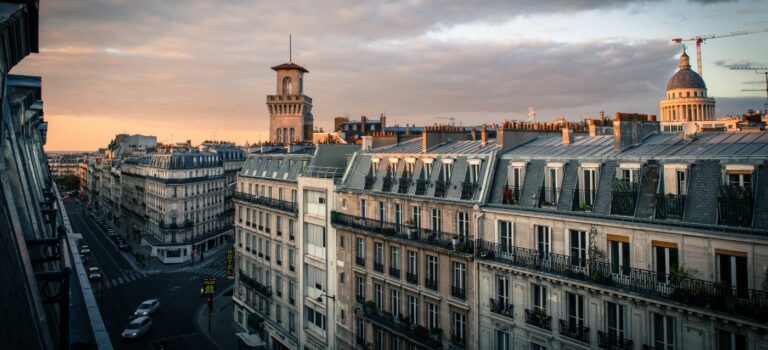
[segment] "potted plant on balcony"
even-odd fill
[[[376,304],[373,300],[367,300],[366,302],[365,300],[364,306],[366,311],[369,312],[375,311],[377,309],[377,305]]]
[[[437,327],[432,327],[434,328],[430,329],[430,334],[432,338],[436,340],[440,340],[443,331],[441,328]]]

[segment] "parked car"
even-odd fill
[[[145,334],[150,330],[152,323],[151,317],[145,316],[141,316],[132,320],[126,327],[122,335],[123,338],[136,338],[141,336]]]
[[[102,275],[99,268],[97,267],[90,267],[88,270],[88,277],[90,281],[100,280],[102,277]]]
[[[91,250],[90,249],[87,245],[83,245],[80,250],[80,255],[87,255],[91,254]]]
[[[159,310],[160,303],[158,299],[149,299],[151,300],[146,300],[140,304],[134,313],[134,315],[139,316],[149,316],[153,314]]]

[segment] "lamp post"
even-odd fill
[[[327,302],[327,298],[333,300],[334,309],[333,310],[333,318],[332,322],[328,322],[326,333],[326,337],[328,346],[328,349],[333,349],[332,343],[333,341],[330,336],[330,329],[332,324],[334,327],[334,334],[335,332],[335,315],[336,317],[335,308],[335,296],[330,296],[324,292],[315,299],[319,303],[323,303],[323,297],[325,296]],[[326,309],[330,311],[330,309],[326,304]]]

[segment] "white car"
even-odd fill
[[[159,299],[151,299],[145,301],[138,307],[134,313],[134,315],[139,316],[149,316],[153,314],[159,310],[160,304]]]
[[[149,331],[152,324],[151,318],[147,316],[141,316],[132,320],[126,327],[122,335],[123,338],[136,338],[141,336]]]
[[[90,267],[88,270],[88,277],[90,281],[99,280],[103,277],[102,276],[99,268],[97,267]]]
[[[83,245],[80,250],[80,254],[83,255],[87,255],[91,254],[91,250],[90,249],[87,245]]]

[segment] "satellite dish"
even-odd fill
[[[693,139],[698,131],[699,127],[698,126],[695,122],[687,122],[683,124],[683,133],[685,138],[688,139]]]

